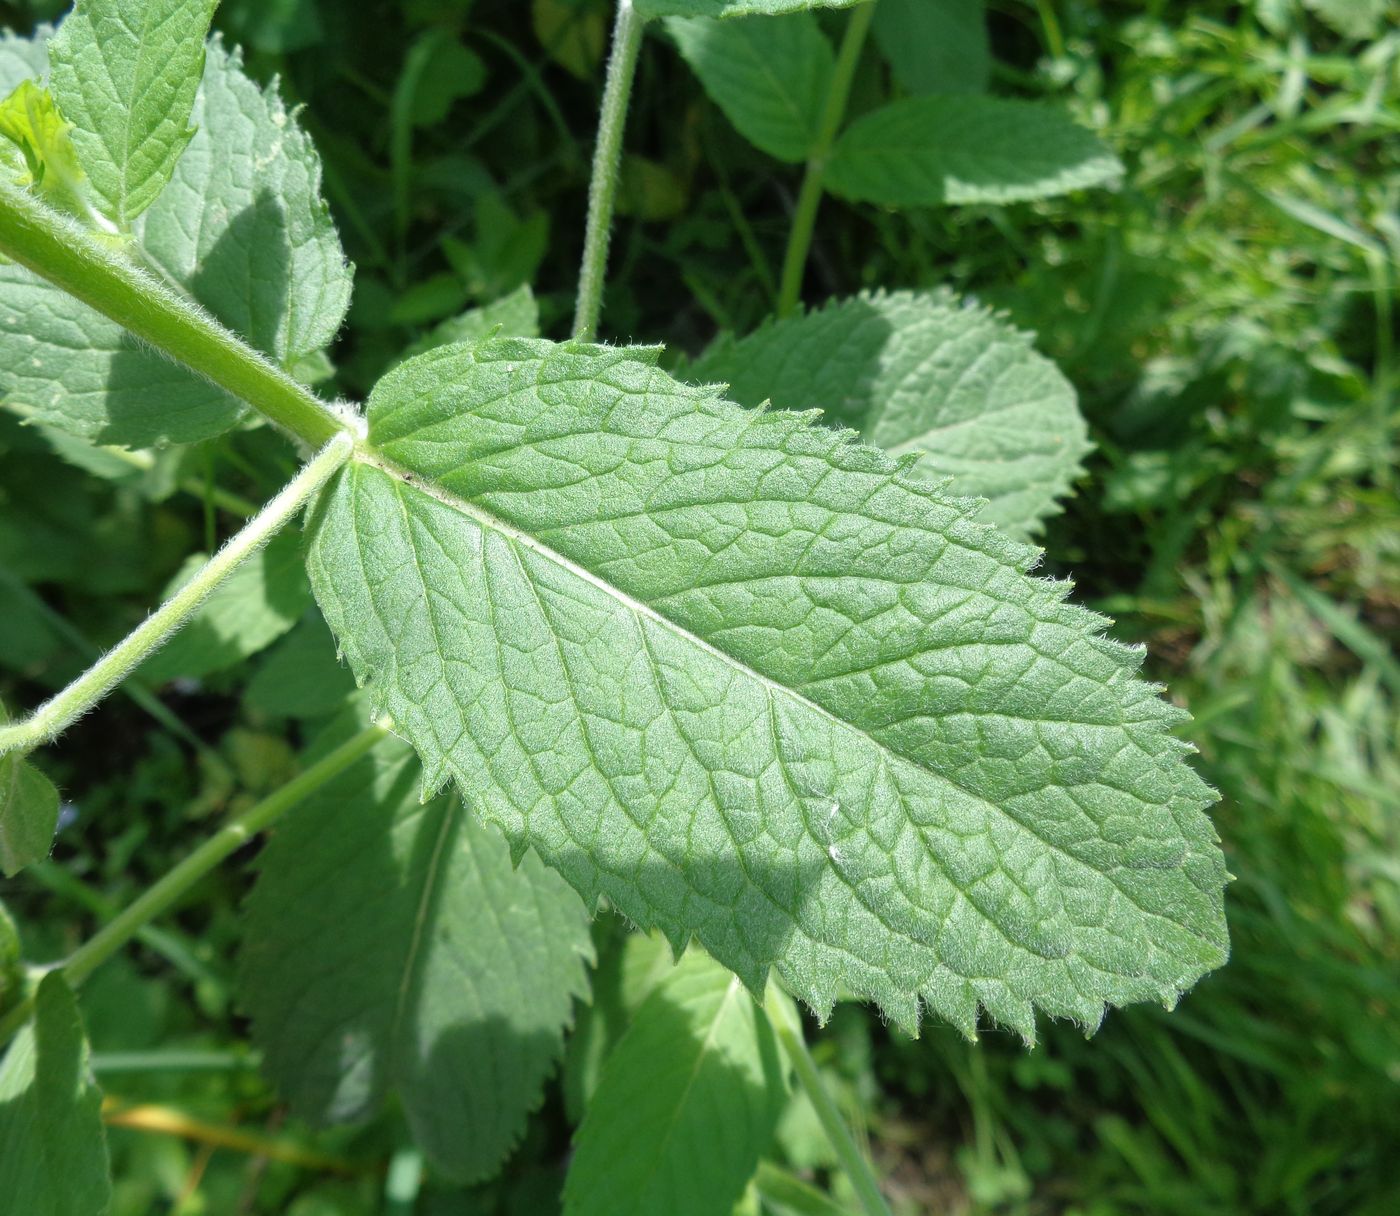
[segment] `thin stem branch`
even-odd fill
[[[632,0],[619,0],[602,102],[590,184],[586,236],[573,329],[575,338],[591,340],[596,334],[601,308],[626,118],[641,42],[643,21],[634,10]]]
[[[209,315],[176,294],[116,250],[103,243],[74,220],[53,210],[25,189],[0,180],[0,253],[19,263],[111,319],[163,352],[246,402],[309,447],[319,448],[339,433],[353,429],[354,420],[323,401]]]
[[[794,214],[783,266],[777,311],[779,317],[790,315],[799,303],[807,260],[823,195],[826,170],[833,146],[844,120],[853,79],[875,10],[875,0],[871,0],[852,10],[837,58],[817,135],[809,155]]]
[[[826,1086],[808,1049],[793,1004],[771,986],[764,1004],[769,1019],[816,1113],[830,1144],[855,1191],[865,1216],[891,1216],[890,1210],[882,1195],[871,1167],[855,1142]]]
[[[233,818],[144,892],[74,952],[59,970],[70,986],[77,989],[100,965],[126,945],[142,928],[177,902],[185,893],[235,851],[279,819],[286,812],[348,769],[386,736],[387,728],[377,725],[366,728],[266,798]],[[0,1046],[10,1039],[31,1015],[34,1003],[32,997],[16,1006],[0,1022]]]
[[[0,728],[0,755],[12,751],[27,752],[53,739],[96,704],[189,619],[219,585],[244,560],[258,551],[284,526],[348,459],[354,443],[348,433],[340,432],[292,480],[186,584],[99,661],[22,721]]]

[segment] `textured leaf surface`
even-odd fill
[[[174,177],[135,226],[140,258],[286,367],[327,343],[337,330],[349,300],[350,274],[319,189],[319,160],[274,91],[263,92],[243,74],[239,62],[214,43],[208,49],[205,75],[192,115],[199,128],[175,166]],[[0,265],[0,396],[26,408],[29,416],[103,443],[139,448],[165,442],[190,442],[220,433],[243,416],[243,404],[132,340],[121,328],[17,265]],[[0,70],[24,71],[31,62],[23,40],[0,38]]]
[[[49,44],[51,88],[64,115],[76,125],[72,135],[91,185],[104,212],[123,230],[152,203],[174,171],[174,166],[193,133],[188,123],[202,71],[207,31],[217,0],[80,0]]]
[[[705,955],[692,951],[642,1005],[629,1029],[609,1058],[578,1134],[564,1190],[564,1216],[704,1216],[733,1210],[772,1136],[786,1097],[786,1077],[772,1029],[752,998],[736,978]]]
[[[848,7],[861,0],[635,0],[634,7],[644,17],[663,17],[667,16],[725,18],[759,15],[775,16],[805,10]]]
[[[873,21],[873,34],[901,86],[913,93],[945,93],[980,92],[985,89],[991,68],[991,55],[983,0],[879,0]]]
[[[584,960],[591,952],[585,912],[576,895],[532,854],[514,870],[504,839],[468,816],[455,794],[420,805],[421,769],[409,748],[392,738],[286,818],[263,855],[258,883],[250,900],[243,958],[243,992],[270,1075],[299,1112],[320,1122],[356,1119],[372,1113],[390,1087],[398,1091],[418,1142],[442,1172],[462,1182],[489,1176],[518,1139],[560,1052],[574,997],[587,993]]]
[[[1123,170],[1118,160],[1093,134],[1053,106],[1035,102],[970,95],[924,95],[895,102],[856,119],[838,140],[828,171],[827,184],[832,191],[853,200],[896,206],[1014,202],[1047,197],[1116,180]]]
[[[243,562],[218,586],[183,629],[139,667],[141,678],[156,684],[179,677],[198,678],[231,666],[262,650],[291,630],[310,605],[310,595],[301,558],[301,542],[297,531],[282,531],[264,548]],[[175,592],[209,559],[194,554],[167,590],[167,597]]]
[[[717,22],[700,18],[667,20],[666,29],[712,99],[747,140],[776,158],[793,163],[805,160],[814,147],[834,65],[832,48],[811,13],[799,13],[766,21]]]
[[[727,384],[734,400],[755,407],[768,400],[788,410],[827,406],[828,421],[858,430],[864,439],[896,455],[920,454],[912,473],[936,481],[952,476],[952,491],[990,500],[978,517],[1020,537],[1031,533],[1067,490],[1090,446],[1074,391],[1052,362],[1035,352],[1030,338],[987,310],[961,304],[950,293],[898,293],[857,297],[832,303],[818,312],[772,323],[744,339],[722,338],[687,372],[688,378]]]
[[[24,867],[44,859],[51,849],[56,829],[60,803],[56,789],[42,773],[18,753],[0,754],[0,872],[10,878]],[[10,721],[8,711],[0,703],[0,726]]]
[[[308,562],[317,598],[355,673],[424,758],[432,787],[453,775],[469,800],[520,848],[531,844],[590,901],[605,893],[626,916],[683,944],[692,934],[758,992],[771,964],[810,1005],[826,1011],[842,987],[876,1000],[905,1026],[916,1024],[921,1000],[971,1033],[980,1003],[997,1019],[1032,1035],[1032,1005],[1094,1025],[1105,1001],[1169,1000],[1225,958],[1222,858],[1203,808],[1211,799],[1167,729],[1184,717],[1134,677],[1141,656],[1102,637],[1105,621],[1065,602],[1066,587],[1026,577],[1036,554],[969,520],[967,504],[905,477],[894,459],[797,414],[747,411],[657,371],[652,352],[519,341],[434,351],[389,373],[369,400],[370,439],[384,459],[350,465],[327,490],[313,526]]]
[[[26,1216],[101,1216],[110,1199],[106,1145],[100,1114],[101,1097],[90,1076],[86,1041],[74,998],[59,974],[49,974],[38,986],[35,1017],[16,1035],[0,1064],[0,1191],[6,1212]]]

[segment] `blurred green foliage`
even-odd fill
[[[1029,205],[888,213],[826,201],[807,283],[811,301],[868,287],[947,285],[1004,309],[1076,383],[1097,447],[1077,496],[1048,528],[1046,564],[1149,648],[1149,666],[1193,712],[1200,767],[1225,796],[1216,819],[1237,881],[1228,895],[1235,958],[1172,1012],[1115,1012],[1091,1043],[1054,1025],[1034,1053],[994,1034],[975,1047],[934,1026],[916,1043],[843,1006],[815,1048],[905,1211],[996,1213],[1394,1213],[1400,1204],[1400,804],[1400,523],[1395,305],[1400,256],[1400,14],[1387,0],[997,1],[988,14],[995,92],[1060,100],[1111,144],[1128,169],[1121,189]],[[275,0],[225,0],[215,21],[260,76],[279,75],[326,159],[326,187],[359,277],[350,321],[333,353],[339,390],[360,396],[406,346],[451,317],[532,284],[544,334],[563,334],[580,254],[588,159],[609,7],[603,0]],[[98,974],[82,995],[99,1077],[115,1102],[178,1111],[188,1135],[155,1134],[134,1117],[110,1130],[119,1192],[114,1214],[288,1213],[292,1216],[551,1211],[569,1138],[564,1096],[555,1093],[504,1178],[468,1197],[423,1179],[398,1117],[327,1134],[288,1124],[249,1058],[230,983],[247,867],[233,865],[208,879],[131,954]],[[131,689],[45,762],[66,798],[56,859],[2,887],[31,957],[58,957],[189,848],[206,814],[254,796],[287,771],[335,659],[315,614],[251,664]],[[171,453],[93,456],[0,412],[0,698],[28,706],[138,621],[191,549],[210,548],[292,472],[291,453],[265,429]],[[770,312],[798,174],[750,149],[711,105],[663,38],[649,39],[636,86],[604,334],[697,352],[719,327],[746,332]],[[809,1180],[832,1181],[811,1113],[796,1103],[779,1134],[780,1157]],[[853,112],[869,107],[887,70],[872,42],[855,81]],[[7,3],[0,21],[24,30],[62,6]],[[298,673],[289,700],[275,698],[263,669]],[[605,970],[623,932],[605,921],[596,930]],[[209,1130],[235,1128],[248,1140],[219,1148]],[[92,477],[94,459],[127,461]]]

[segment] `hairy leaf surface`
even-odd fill
[[[742,1194],[772,1136],[787,1095],[784,1065],[767,1019],[737,979],[702,953],[692,951],[640,1007],[631,1026],[610,1056],[577,1135],[564,1192],[564,1216],[644,1216],[664,1212],[674,1216],[701,1216],[730,1211]]]
[[[34,1018],[19,1031],[0,1063],[0,1191],[6,1212],[26,1216],[102,1216],[111,1198],[105,1137],[100,1116],[101,1095],[90,1076],[86,1041],[76,1003],[61,975],[49,974],[39,984]]]
[[[49,43],[50,85],[64,115],[76,125],[72,135],[89,180],[103,211],[122,231],[156,199],[194,132],[188,124],[202,72],[206,36],[217,0],[80,0]]]
[[[731,18],[757,15],[780,15],[806,10],[849,7],[861,0],[635,0],[634,7],[642,17],[676,16],[681,17]]]
[[[1073,389],[1053,363],[1034,351],[1031,338],[987,310],[960,303],[950,293],[897,292],[840,300],[808,315],[772,322],[746,338],[721,337],[687,372],[688,378],[726,383],[735,401],[754,407],[767,400],[786,409],[826,407],[829,421],[858,430],[865,440],[897,456],[916,452],[922,457],[912,473],[935,480],[952,476],[952,491],[990,500],[978,517],[1020,537],[1034,530],[1068,489],[1090,444]]]
[[[746,139],[775,158],[793,163],[805,160],[814,147],[834,66],[832,47],[810,13],[798,13],[766,21],[716,22],[700,18],[669,18],[665,26],[707,93]]]
[[[1170,1000],[1225,957],[1222,858],[1204,808],[1211,799],[1168,730],[1184,716],[1135,678],[1141,655],[1103,638],[1104,620],[1066,603],[1066,587],[1026,577],[1036,554],[969,520],[968,505],[909,478],[891,457],[794,413],[747,411],[657,371],[654,352],[512,340],[430,352],[388,374],[369,400],[370,443],[380,455],[353,462],[327,489],[314,521],[308,560],[315,594],[354,671],[424,758],[430,788],[453,776],[479,812],[561,871],[591,903],[605,893],[626,916],[683,944],[692,934],[757,992],[774,964],[797,995],[824,1012],[844,985],[913,1027],[923,1001],[971,1034],[979,1005],[1030,1037],[1034,1006],[1096,1025],[1105,1001]]]
[[[911,93],[976,93],[984,90],[992,67],[984,0],[879,0],[873,22],[873,34],[900,84]]]
[[[1044,103],[970,95],[923,95],[888,104],[855,120],[839,138],[828,170],[827,187],[846,198],[892,206],[919,206],[943,204],[1006,203],[1047,197],[1113,181],[1123,172],[1119,160],[1091,133],[1058,109]]]
[[[350,274],[319,189],[320,160],[274,91],[263,91],[243,74],[239,60],[214,43],[208,47],[205,74],[192,114],[199,128],[175,166],[173,178],[135,225],[135,257],[286,367],[320,348],[335,335],[349,300]],[[120,327],[18,265],[0,265],[0,396],[25,407],[29,416],[102,443],[134,447],[207,438],[235,424],[246,410],[241,402],[137,343]],[[33,61],[22,39],[0,39],[0,71],[27,72]]]
[[[320,1122],[356,1119],[372,1113],[390,1087],[398,1091],[417,1141],[440,1170],[460,1182],[489,1177],[518,1139],[560,1054],[574,997],[587,993],[584,959],[592,953],[585,912],[576,895],[532,854],[515,869],[499,833],[474,821],[454,794],[420,805],[421,770],[409,747],[390,739],[287,817],[265,851],[246,926],[242,989],[270,1075],[299,1112]]]
[[[0,873],[11,878],[23,868],[45,858],[52,847],[60,806],[57,790],[41,772],[18,753],[0,754]],[[0,726],[9,723],[10,717],[4,705],[0,702]]]

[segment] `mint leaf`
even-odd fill
[[[764,21],[716,22],[703,19],[668,18],[666,28],[708,94],[746,139],[773,157],[793,163],[805,160],[815,145],[834,64],[832,48],[811,14],[797,13],[784,18]]]
[[[331,341],[349,304],[350,274],[319,189],[319,159],[274,90],[263,91],[243,74],[237,57],[226,54],[215,41],[208,49],[204,77],[193,112],[198,129],[174,168],[174,177],[135,225],[134,255],[288,368]],[[0,398],[7,398],[31,417],[100,443],[138,448],[208,438],[234,425],[245,412],[244,404],[137,343],[118,326],[17,265],[0,265]],[[22,40],[0,38],[0,67],[24,68],[33,48]]]
[[[0,872],[10,878],[25,867],[45,858],[51,850],[57,826],[60,802],[56,789],[43,774],[18,753],[0,754]],[[0,702],[0,725],[10,722],[10,715]]]
[[[971,95],[925,95],[891,103],[856,119],[836,142],[826,181],[831,191],[849,199],[899,207],[950,204],[1006,203],[1048,197],[1116,180],[1123,170],[1119,161],[1096,137],[1054,106],[1036,102]]]
[[[91,1078],[86,1041],[76,1003],[61,975],[52,972],[39,983],[34,1019],[19,1031],[0,1063],[0,1195],[4,1196],[6,1211],[27,1216],[101,1216],[112,1197],[105,1140],[100,1114],[101,1095]]]
[[[75,125],[73,138],[100,206],[119,229],[125,230],[153,201],[170,179],[177,161],[193,134],[188,124],[205,54],[205,37],[218,0],[79,0],[49,43],[50,84],[61,110]]]
[[[787,409],[829,406],[827,421],[856,429],[866,441],[897,455],[920,454],[910,474],[936,481],[952,477],[951,492],[990,500],[978,517],[1019,537],[1032,533],[1068,488],[1090,446],[1073,389],[1050,360],[1033,351],[1032,338],[986,309],[969,306],[946,292],[897,292],[834,301],[809,315],[772,322],[746,338],[721,337],[686,373],[688,378],[727,384],[734,401],[755,407],[767,400]]]
[[[880,0],[873,21],[873,33],[899,84],[912,93],[979,93],[985,89],[991,69],[991,55],[983,0]]]
[[[862,0],[635,0],[634,7],[643,18],[672,16],[685,17],[727,18],[760,15],[772,16],[813,9],[849,7]]]
[[[519,340],[440,349],[391,371],[370,396],[368,442],[381,455],[361,457],[328,486],[312,524],[308,560],[314,592],[356,675],[424,759],[430,789],[453,776],[476,811],[502,826],[517,851],[532,846],[592,903],[604,894],[636,924],[659,927],[677,948],[693,936],[757,992],[773,965],[806,1003],[825,1012],[843,989],[875,1000],[903,1026],[916,1026],[923,1003],[972,1034],[979,1008],[1030,1038],[1035,1007],[1094,1026],[1107,1003],[1174,997],[1226,957],[1222,858],[1203,808],[1212,800],[1168,730],[1185,716],[1134,677],[1142,655],[1103,638],[1104,620],[1065,602],[1066,587],[1026,577],[1036,554],[969,520],[964,505],[902,474],[906,465],[796,414],[747,411],[657,371],[654,352]]]
[[[490,337],[498,332],[504,337],[539,337],[540,323],[538,303],[529,285],[523,285],[499,299],[444,320],[411,346],[405,353],[404,359],[450,343],[471,342]]]
[[[153,654],[138,669],[142,679],[154,685],[179,677],[198,678],[231,666],[260,651],[291,630],[310,605],[310,595],[301,558],[301,538],[294,529],[278,533],[261,551],[244,561],[212,593],[184,628]],[[193,554],[167,588],[164,599],[170,597],[209,560],[207,555]]]
[[[352,1120],[370,1115],[391,1088],[398,1092],[418,1143],[442,1172],[463,1183],[490,1176],[518,1139],[560,1054],[574,997],[587,994],[584,959],[592,955],[586,916],[574,892],[531,855],[513,870],[506,844],[494,830],[475,823],[454,795],[420,805],[421,770],[408,747],[390,738],[285,819],[262,856],[260,877],[248,907],[241,987],[270,1076],[299,1113],[318,1121]]]
[[[353,679],[338,659],[333,639],[318,613],[312,611],[272,649],[247,684],[244,701],[254,712],[276,718],[313,718],[328,715],[340,707],[354,690]]]
[[[49,92],[29,79],[24,79],[0,104],[0,166],[22,184],[35,186],[56,207],[80,215],[83,210],[84,176],[71,140],[72,127],[58,111]]]
[[[742,1194],[772,1136],[787,1095],[785,1072],[773,1031],[752,998],[735,977],[701,953],[692,951],[640,1007],[633,1023],[608,1060],[579,1131],[564,1190],[564,1216],[646,1216],[664,1211],[672,1216],[699,1216],[730,1211]]]

